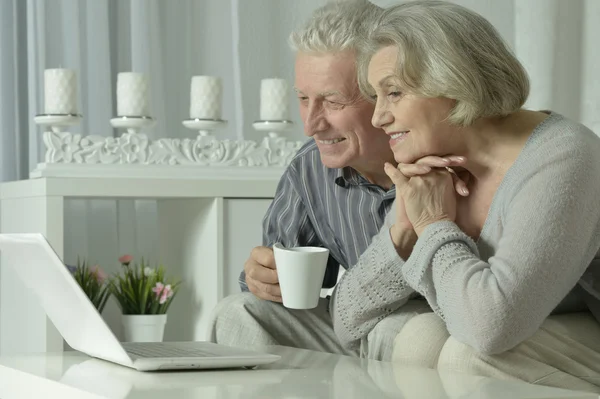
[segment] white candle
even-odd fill
[[[264,79],[261,81],[260,98],[260,120],[287,120],[289,116],[288,97],[288,84],[285,79]]]
[[[222,83],[220,77],[208,76],[193,76],[191,81],[190,118],[207,119],[213,119],[217,120],[221,119]]]
[[[148,79],[146,75],[141,73],[127,72],[118,73],[117,80],[117,112],[118,116],[150,116],[149,107],[149,90]]]
[[[44,113],[49,114],[77,114],[77,84],[75,71],[67,69],[46,69],[44,72]]]

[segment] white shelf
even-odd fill
[[[55,196],[85,198],[206,198],[212,197],[233,198],[272,198],[284,169],[265,168],[265,170],[249,170],[241,168],[208,168],[204,170],[196,167],[198,176],[194,178],[185,177],[157,178],[143,177],[139,178],[75,177],[50,177],[2,183],[0,193],[0,199],[48,196]]]
[[[64,177],[44,177],[0,184],[0,231],[4,233],[27,233],[36,232],[44,234],[61,258],[65,258],[65,240],[69,240],[69,248],[73,248],[73,242],[69,239],[71,232],[65,229],[65,201],[72,199],[143,199],[156,200],[157,225],[150,224],[156,231],[156,248],[160,259],[168,260],[171,272],[183,279],[184,283],[171,309],[165,333],[165,340],[204,340],[212,309],[231,287],[231,280],[243,266],[243,262],[251,246],[260,244],[260,219],[274,194],[284,167],[213,167],[171,168],[171,176],[166,175],[164,166],[119,165],[114,168],[122,171],[121,177],[106,177],[107,165],[101,165],[103,177],[65,177],[58,164],[46,170],[58,170]],[[0,354],[62,350],[63,341],[37,301],[10,268],[2,267],[0,271]],[[87,245],[103,246],[102,237],[111,237],[118,220],[116,215],[104,212],[101,224],[83,230],[93,232],[94,240]],[[237,201],[236,214],[226,204],[229,199]],[[231,236],[243,241],[245,247],[239,248],[239,242],[228,242]],[[239,265],[225,265],[226,261],[235,260]],[[229,266],[235,268],[227,275],[224,269]],[[85,169],[94,165],[79,165]],[[113,322],[116,315],[108,315]],[[183,172],[177,176],[176,170]]]
[[[30,173],[30,178],[34,179],[46,177],[82,178],[139,179],[165,179],[188,180],[215,180],[219,179],[230,180],[250,179],[257,180],[279,179],[285,168],[281,166],[254,166],[250,167],[230,166],[169,165],[118,164],[88,164],[42,163],[37,165],[36,169]]]

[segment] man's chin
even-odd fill
[[[321,160],[322,164],[328,168],[335,169],[339,169],[348,166],[348,161],[345,157],[337,156],[337,157],[325,155],[321,154]]]

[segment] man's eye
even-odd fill
[[[326,103],[329,108],[336,109],[342,109],[344,106],[345,105],[337,102],[330,101],[326,101]]]
[[[308,99],[308,97],[304,96],[300,96],[297,98],[301,101],[307,101]]]

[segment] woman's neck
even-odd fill
[[[458,135],[462,138],[460,147],[452,152],[456,155],[464,155],[468,160],[464,167],[477,180],[485,180],[500,173],[504,174],[517,158],[533,131],[548,115],[541,112],[522,110],[502,118],[489,118],[481,119],[471,126],[461,129]]]

